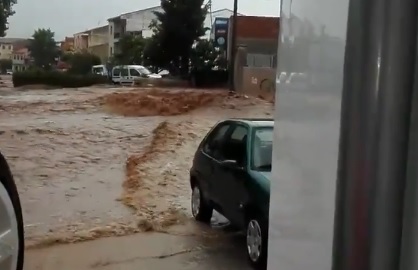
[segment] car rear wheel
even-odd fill
[[[194,217],[197,221],[205,222],[206,223],[210,223],[211,218],[213,213],[213,209],[204,197],[202,192],[198,184],[197,184],[193,186],[192,193],[191,203],[192,213]]]
[[[246,237],[246,241],[247,255],[250,262],[252,266],[256,269],[265,269],[267,264],[267,244],[268,234],[267,223],[261,218],[255,216],[248,219],[247,224]]]
[[[22,213],[19,198],[16,187],[5,159],[0,155],[0,269],[9,270],[23,270],[24,252],[24,237]]]

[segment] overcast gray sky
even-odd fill
[[[159,5],[160,0],[35,0],[18,0],[18,4],[15,7],[16,14],[10,18],[10,28],[6,37],[30,37],[36,28],[50,28],[55,32],[57,41],[66,36],[72,36],[72,34],[86,30],[97,26],[106,24],[108,18],[119,15],[119,14]],[[239,12],[247,15],[278,16],[279,10],[279,0],[239,0]],[[213,10],[225,8],[233,9],[233,0],[213,0]]]

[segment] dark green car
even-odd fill
[[[247,239],[247,252],[250,263],[260,269],[266,266],[267,252],[269,209],[273,130],[274,123],[273,119],[229,119],[216,124],[200,144],[195,155],[190,173],[190,180],[192,191],[192,213],[196,220],[209,223],[214,209],[225,216],[233,225],[246,231]]]

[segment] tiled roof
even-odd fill
[[[27,41],[29,39],[21,38],[0,38],[0,43],[7,44],[11,44],[23,42],[23,43]]]

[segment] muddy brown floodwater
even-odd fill
[[[208,130],[219,120],[230,117],[267,117],[272,114],[273,104],[260,99],[228,94],[224,91],[182,90],[152,90],[121,88],[91,88],[71,90],[0,90],[0,148],[9,161],[17,183],[23,207],[28,247],[33,247],[95,239],[102,236],[125,235],[143,231],[167,231],[172,225],[185,223],[190,217],[189,210],[190,191],[188,174],[195,149]]]

